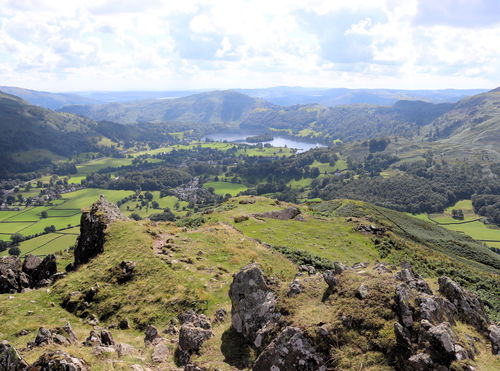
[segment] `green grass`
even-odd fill
[[[0,211],[0,221],[3,221],[9,218],[14,216],[19,213],[21,212],[19,211]]]
[[[26,228],[35,223],[36,222],[26,222],[28,223],[17,222],[9,223],[4,222],[0,223],[0,233],[7,233],[12,234],[17,232],[25,228]]]
[[[116,202],[121,199],[130,195],[134,193],[130,191],[113,190],[99,189],[88,188],[90,189],[85,189],[63,194],[63,198],[64,202],[56,207],[55,209],[79,209],[89,207],[99,198],[99,195],[103,194],[108,200],[112,202]]]
[[[40,207],[36,207],[28,208],[11,217],[7,219],[4,219],[4,221],[37,221],[40,219],[40,215],[42,211],[46,211],[51,207],[42,206]]]
[[[136,206],[141,203],[141,200],[132,200],[128,201],[120,206],[120,208],[124,214],[128,216],[133,213],[138,214],[141,218],[145,218],[153,214],[157,213],[161,213],[163,209],[168,208],[175,214],[180,216],[184,216],[186,212],[181,209],[189,204],[187,203],[189,202],[181,201],[175,196],[168,196],[160,198],[160,191],[152,191],[153,197],[153,201],[159,202],[159,208],[157,209],[143,207],[141,208]],[[174,206],[178,200],[179,202],[179,210],[176,210]]]
[[[286,183],[292,187],[292,189],[298,189],[305,188],[310,186],[313,180],[312,178],[303,178],[299,180],[291,180],[290,182]]]
[[[478,219],[482,217],[473,212],[472,204],[471,200],[461,200],[454,205],[448,208],[442,214],[422,214],[414,215],[416,218],[430,222],[444,223],[441,227],[454,231],[463,233],[477,240],[489,240],[500,241],[500,228],[492,225],[486,225],[480,221],[474,221],[469,223],[457,224],[444,224],[447,223],[460,223],[464,221],[470,221]],[[451,218],[451,209],[462,209],[464,213],[464,220],[459,220]],[[484,242],[491,247],[500,247],[500,242]]]
[[[82,175],[78,176],[73,176],[68,179],[68,183],[71,184],[81,184],[81,181],[85,179],[86,177],[86,175]]]
[[[243,155],[255,157],[285,157],[293,155],[295,153],[293,149],[289,148],[281,147],[267,147],[259,148],[252,146],[252,147],[241,149],[236,152],[237,155]]]
[[[239,193],[248,189],[247,188],[244,184],[219,181],[215,182],[216,181],[212,182],[208,182],[203,184],[203,187],[208,188],[213,187],[215,191],[214,192],[219,195],[223,195],[228,194],[235,196]]]
[[[104,168],[111,167],[117,167],[129,165],[132,163],[132,159],[128,158],[114,158],[107,157],[93,160],[92,160],[83,164],[77,165],[78,177],[85,176]]]
[[[21,249],[21,256],[28,254],[40,255],[44,255],[53,254],[70,247],[74,245],[78,236],[68,234],[50,233],[28,240],[24,241],[19,244],[19,248]],[[3,251],[0,255],[1,256],[9,255],[7,251]]]

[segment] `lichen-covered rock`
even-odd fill
[[[326,370],[323,358],[315,349],[300,328],[292,327],[286,327],[262,352],[257,358],[253,367],[253,371],[260,371],[269,370],[278,371],[293,370],[316,371]]]
[[[43,354],[32,366],[32,369],[39,371],[85,371],[90,370],[89,365],[82,359],[73,356],[61,350],[56,350],[56,351]]]
[[[28,343],[28,347],[37,347],[55,344],[67,346],[72,344],[76,344],[78,340],[70,324],[66,323],[64,326],[51,329],[48,329],[43,327],[39,328],[39,330],[34,340],[34,341]]]
[[[184,365],[189,362],[192,354],[198,353],[203,343],[215,334],[211,329],[211,324],[207,317],[201,314],[197,314],[193,311],[188,311],[178,316],[179,320],[182,324],[179,334],[177,357],[179,364]]]
[[[43,284],[40,284],[42,281],[50,279],[57,271],[57,264],[55,255],[51,254],[45,257],[38,266],[34,269],[30,275],[31,281],[33,282],[33,286],[43,286]]]
[[[289,297],[293,297],[301,293],[303,288],[299,281],[300,280],[294,280],[289,284],[289,288],[287,292],[287,296]]]
[[[166,361],[168,356],[169,352],[168,346],[163,342],[160,342],[154,346],[152,354],[152,361],[156,363],[162,363]]]
[[[209,318],[202,314],[198,314],[192,310],[188,310],[188,311],[182,313],[178,315],[178,318],[181,324],[187,324],[189,323],[196,327],[199,327],[205,329],[210,329],[211,327],[211,323],[209,319]]]
[[[482,332],[487,332],[489,321],[487,314],[485,312],[483,304],[478,296],[462,288],[456,282],[445,276],[443,276],[438,279],[440,293],[452,303],[454,304],[457,309],[458,315],[461,320],[472,325]]]
[[[227,316],[227,312],[226,309],[222,308],[216,309],[214,321],[216,323],[221,323],[225,321]]]
[[[421,294],[415,298],[416,305],[419,306],[420,312],[420,318],[427,320],[433,324],[437,324],[446,321],[453,325],[455,324],[455,318],[457,314],[457,310],[455,306],[450,301],[445,298],[433,295]]]
[[[406,284],[403,283],[397,286],[396,291],[395,299],[397,306],[397,312],[400,319],[401,324],[407,328],[412,326],[414,320],[412,311],[410,307],[410,294],[411,296],[410,290]]]
[[[395,274],[395,278],[405,283],[411,288],[424,293],[432,295],[432,291],[429,286],[425,281],[419,274],[415,272],[410,264],[403,262],[401,265],[402,269]]]
[[[38,267],[42,262],[41,258],[35,255],[28,254],[26,256],[22,266],[22,269],[26,274],[31,275]]]
[[[28,365],[13,346],[12,346],[6,341],[2,341],[0,344],[0,370],[11,371],[23,371],[28,369]]]
[[[96,330],[91,330],[89,335],[83,343],[83,345],[91,347],[100,346],[104,345],[103,344],[101,338],[99,334]]]
[[[488,336],[490,340],[492,348],[492,353],[496,355],[500,355],[500,327],[496,325],[491,325],[488,329],[489,331]]]
[[[431,358],[428,354],[424,353],[419,353],[409,358],[408,363],[409,368],[410,370],[419,371],[431,371],[434,369],[433,364],[433,362]]]
[[[120,220],[126,220],[126,218],[117,206],[107,200],[101,195],[98,201],[93,204],[90,210],[82,213],[80,225],[80,235],[78,239],[78,243],[74,253],[75,256],[74,267],[87,263],[94,257],[103,252],[105,240],[105,233],[108,226],[115,221]]]
[[[24,288],[29,287],[29,281],[26,280],[25,277],[21,277],[21,273],[26,276],[21,270],[21,263],[19,258],[15,256],[8,256],[0,258],[0,294],[6,293],[10,293],[19,292]]]
[[[275,321],[280,316],[276,311],[276,305],[277,301],[275,293],[271,290],[261,269],[257,264],[252,264],[243,268],[235,274],[229,290],[229,294],[232,304],[232,325],[235,330],[243,335],[249,342],[253,343],[256,339],[258,332],[271,322]]]

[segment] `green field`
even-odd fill
[[[293,155],[295,152],[292,148],[278,147],[265,147],[261,148],[255,147],[250,147],[248,148],[241,149],[237,151],[237,155],[243,155],[255,157],[259,156],[264,157],[284,157]]]
[[[228,194],[235,196],[239,193],[248,189],[247,188],[244,184],[225,182],[219,181],[217,182],[208,182],[203,184],[203,187],[208,188],[212,187],[215,191],[214,192],[219,195],[223,195]]]
[[[73,192],[67,193],[62,195],[63,203],[55,207],[54,209],[79,209],[83,208],[88,207],[94,202],[98,199],[101,194],[105,196],[108,200],[112,202],[116,202],[121,199],[130,195],[134,193],[132,191],[112,190],[87,188],[89,189],[80,190]]]
[[[500,228],[489,225],[485,225],[482,221],[476,220],[482,217],[474,213],[471,200],[461,200],[454,205],[448,208],[442,214],[419,214],[414,216],[420,219],[438,224],[447,229],[463,233],[477,240],[493,240],[499,242],[485,242],[488,246],[500,248]],[[462,209],[464,215],[464,219],[463,221],[452,218],[451,213],[452,209]],[[467,223],[461,223],[465,221],[472,221]]]
[[[78,236],[73,234],[49,233],[20,243],[19,247],[21,250],[21,257],[27,254],[40,255],[46,255],[55,253],[68,248],[74,245]],[[8,251],[0,252],[0,256],[8,255]]]
[[[132,159],[128,158],[114,158],[106,157],[104,158],[96,159],[77,166],[78,176],[85,176],[102,169],[109,167],[117,167],[129,165],[132,163]]]
[[[160,198],[160,191],[152,191],[153,197],[153,201],[159,202],[159,208],[157,209],[143,207],[139,207],[140,200],[132,200],[128,201],[120,206],[120,208],[124,214],[128,216],[133,213],[138,214],[141,218],[145,218],[153,214],[160,213],[162,212],[162,209],[168,208],[175,214],[181,216],[185,216],[185,211],[182,211],[182,208],[188,205],[188,202],[180,201],[177,197],[173,196],[168,196]],[[174,206],[179,201],[179,210],[176,210]]]

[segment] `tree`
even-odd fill
[[[8,251],[9,255],[14,256],[19,256],[21,252],[20,248],[16,246],[11,247]]]
[[[0,240],[0,252],[1,252],[5,251],[8,247],[8,243],[6,241]]]
[[[152,204],[152,208],[154,209],[158,209],[159,207],[159,203],[157,201],[153,201]]]
[[[154,197],[152,193],[151,192],[147,192],[145,193],[145,197],[148,201],[152,201]]]
[[[52,233],[56,232],[56,227],[53,225],[49,226],[48,226],[44,228],[45,233]]]
[[[15,233],[11,235],[10,238],[13,245],[17,245],[18,244],[24,240],[24,236],[19,233]]]
[[[44,209],[41,213],[41,218],[46,219],[44,218],[48,218],[48,212],[45,210]]]
[[[130,213],[130,218],[136,221],[138,221],[142,219],[142,217],[136,213],[132,213],[131,215]]]

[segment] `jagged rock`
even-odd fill
[[[410,264],[403,262],[401,265],[402,269],[395,274],[395,278],[406,283],[409,287],[421,292],[432,295],[432,291],[429,286],[418,273],[415,272]]]
[[[303,272],[307,272],[309,275],[313,275],[316,274],[316,270],[313,266],[307,265],[299,265],[298,267],[299,271]]]
[[[33,273],[38,267],[42,262],[42,259],[39,257],[34,255],[28,254],[26,256],[22,266],[22,271],[28,275],[31,276]]]
[[[145,345],[153,345],[157,343],[162,339],[158,332],[157,328],[151,325],[150,325],[146,328],[145,332],[145,336],[144,341]]]
[[[410,332],[407,328],[402,326],[398,321],[394,325],[394,329],[397,345],[398,347],[406,357],[406,358],[410,355],[412,351],[412,347],[411,336]]]
[[[373,269],[376,271],[383,273],[392,273],[392,269],[382,262],[377,262],[379,263],[376,263]]]
[[[252,199],[243,199],[239,201],[239,204],[255,204],[256,201]]]
[[[123,283],[128,281],[132,279],[134,275],[136,264],[134,261],[123,261],[118,265],[117,269],[119,273],[117,278],[120,283]]]
[[[369,263],[367,262],[357,262],[359,263],[355,263],[352,267],[352,269],[357,270],[359,270],[367,268],[369,265]]]
[[[123,319],[119,321],[118,327],[119,329],[124,330],[129,329],[130,327],[128,319]]]
[[[77,338],[70,324],[66,323],[63,327],[59,327],[52,329],[48,329],[43,327],[39,328],[37,335],[33,341],[28,343],[28,347],[37,347],[44,346],[52,344],[66,345],[74,344],[77,342]]]
[[[117,220],[126,220],[126,218],[121,212],[117,206],[109,202],[101,195],[98,201],[93,204],[90,210],[82,213],[80,224],[80,235],[78,239],[78,243],[74,253],[75,257],[74,266],[76,267],[87,262],[94,257],[103,252],[105,237],[105,232],[109,224]]]
[[[428,354],[424,353],[418,353],[408,359],[408,363],[410,370],[421,371],[431,371],[434,369],[433,364],[433,362],[431,358]]]
[[[131,355],[133,355],[137,353],[137,351],[132,345],[124,343],[119,343],[115,345],[115,348],[117,352],[120,357]]]
[[[24,336],[30,334],[28,333],[32,332],[26,329],[24,329],[20,331],[15,335],[18,337]]]
[[[428,350],[435,363],[447,366],[453,361],[458,360],[458,361],[473,358],[473,353],[466,349],[461,345],[457,343],[457,338],[450,325],[448,322],[443,322],[436,326],[432,326],[427,330],[426,330],[424,335],[430,344]]]
[[[83,344],[90,347],[101,346],[103,345],[102,342],[101,338],[99,334],[96,330],[91,330],[89,335],[86,339]]]
[[[162,363],[166,361],[169,353],[169,350],[167,346],[164,342],[160,342],[154,346],[152,354],[152,361],[156,363]]]
[[[250,264],[235,274],[229,290],[229,294],[232,304],[231,315],[232,313],[232,325],[235,330],[243,335],[249,342],[254,343],[258,335],[258,331],[263,329],[267,325],[277,319],[279,315],[276,311],[276,305],[277,301],[275,293],[271,290],[261,269],[257,264]]]
[[[40,287],[45,286],[42,282],[51,278],[57,271],[57,264],[55,255],[51,254],[46,256],[36,268],[35,268],[30,276],[34,286]]]
[[[6,341],[2,341],[0,344],[0,370],[11,371],[23,371],[28,369],[28,365],[13,346],[12,346]]]
[[[264,218],[268,218],[282,220],[288,220],[296,218],[301,212],[299,208],[295,207],[290,207],[285,209],[277,211],[272,211],[254,215],[257,217]]]
[[[29,286],[29,282],[26,278],[26,276],[21,270],[21,264],[19,258],[15,256],[9,256],[0,258],[0,294],[6,293],[10,293],[19,292],[24,288]],[[21,278],[21,274],[23,275]]]
[[[194,326],[192,323],[189,323],[182,325],[179,334],[179,352],[182,356],[178,358],[181,364],[186,364],[189,360],[191,354],[196,353],[200,350],[202,344],[207,340],[214,335],[212,330]]]
[[[178,318],[181,324],[187,324],[189,323],[196,327],[199,327],[205,329],[210,329],[211,325],[210,320],[206,316],[202,314],[198,314],[192,310],[189,310],[185,312],[178,315]]]
[[[102,344],[106,346],[114,346],[115,344],[115,342],[110,331],[104,329],[100,331],[100,336]]]
[[[116,353],[116,349],[114,347],[108,346],[102,346],[96,345],[98,346],[94,346],[92,350],[95,355],[111,354]]]
[[[337,275],[334,270],[328,270],[324,272],[323,272],[322,276],[324,280],[327,284],[330,291],[333,292],[334,292],[338,284],[338,278],[335,276]]]
[[[32,368],[38,371],[85,371],[90,370],[89,365],[82,359],[72,356],[65,352],[61,350],[56,350],[56,351],[43,354],[34,364],[33,362]]]
[[[369,294],[369,290],[367,286],[365,284],[361,284],[357,290],[356,295],[357,297],[361,299],[365,299],[368,295]]]
[[[457,309],[459,318],[475,327],[480,331],[487,332],[489,321],[488,317],[484,309],[483,304],[479,298],[474,294],[462,288],[455,282],[446,276],[443,276],[438,279],[440,293],[453,303]]]
[[[395,298],[397,306],[397,312],[401,322],[403,326],[407,327],[411,327],[413,323],[413,315],[409,305],[410,297],[410,291],[408,287],[404,283],[396,286],[396,293]]]
[[[174,335],[178,334],[178,328],[174,325],[170,324],[163,332],[166,334],[170,335]]]
[[[500,327],[496,325],[492,325],[488,327],[489,332],[488,336],[491,342],[492,349],[492,353],[495,355],[499,355],[500,353]]]
[[[214,322],[216,323],[220,323],[224,322],[227,316],[227,312],[226,309],[222,308],[218,308],[215,313],[215,317]]]
[[[286,327],[262,352],[257,358],[252,370],[277,370],[290,370],[319,371],[326,370],[322,356],[315,349],[300,328],[292,327]]]
[[[292,297],[297,295],[301,293],[302,291],[302,286],[298,280],[294,280],[291,284],[290,282],[289,288],[287,294],[288,297]]]
[[[422,294],[415,298],[416,305],[420,307],[420,318],[430,321],[433,324],[437,324],[446,321],[453,325],[455,324],[455,317],[457,314],[457,309],[450,301],[445,298],[440,297],[432,295]]]
[[[245,221],[249,219],[250,218],[246,215],[238,215],[240,216],[235,216],[233,219],[235,223],[240,223]]]

